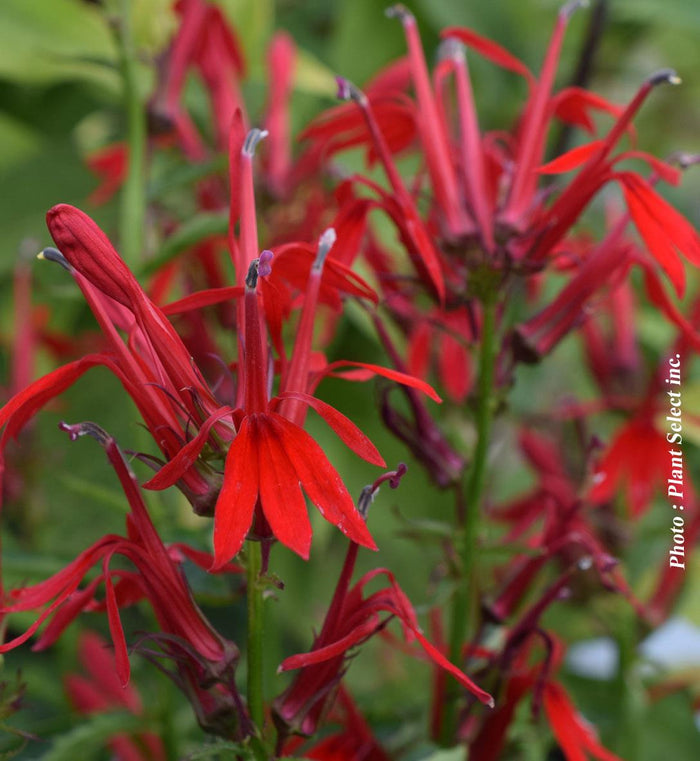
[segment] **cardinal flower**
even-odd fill
[[[317,443],[292,418],[296,417],[299,403],[312,405],[356,452],[374,464],[383,465],[383,460],[369,440],[346,418],[329,406],[302,392],[288,391],[270,402],[267,395],[267,366],[263,328],[260,318],[256,288],[259,275],[269,274],[269,257],[263,256],[251,265],[245,291],[245,359],[243,408],[236,411],[237,433],[226,457],[226,476],[215,510],[214,546],[216,567],[226,562],[238,552],[253,522],[254,512],[259,526],[266,522],[277,539],[304,557],[308,557],[312,533],[302,489],[325,517],[354,541],[371,548],[376,547],[343,482]],[[304,371],[295,367],[290,368],[290,376]],[[300,350],[295,356],[304,359]]]
[[[115,647],[116,670],[123,685],[128,681],[130,671],[126,641],[119,614],[119,607],[146,597],[150,602],[163,632],[186,644],[202,663],[207,663],[212,674],[220,674],[233,667],[239,657],[236,646],[220,637],[201,614],[178,567],[178,563],[184,559],[183,547],[167,548],[160,538],[149,516],[138,485],[114,439],[92,422],[73,425],[62,424],[62,428],[74,439],[84,435],[93,436],[104,448],[108,458],[120,481],[130,506],[130,512],[127,517],[127,536],[107,535],[83,552],[64,569],[45,581],[12,591],[2,610],[4,614],[41,609],[39,617],[25,632],[0,646],[0,652],[7,652],[28,640],[46,620],[50,619],[34,649],[42,649],[51,645],[80,612],[101,607],[94,595],[102,583],[106,591],[105,603],[113,642]],[[135,570],[112,570],[109,566],[114,555],[121,555],[131,562]],[[99,561],[103,570],[80,591],[78,586],[91,568]],[[185,553],[201,563],[202,557],[185,549]],[[225,570],[235,570],[232,565]]]
[[[359,548],[358,544],[352,543],[348,549],[338,583],[322,627],[309,652],[288,657],[279,667],[279,671],[299,669],[299,674],[290,687],[274,703],[275,721],[282,730],[282,738],[288,733],[314,734],[331,697],[335,692],[346,670],[350,652],[375,634],[383,630],[390,619],[396,618],[401,624],[405,641],[418,643],[429,660],[448,673],[483,703],[493,707],[493,698],[450,662],[422,633],[413,607],[391,572],[383,568],[368,572],[351,587],[351,582]],[[388,480],[394,489],[406,469],[402,464],[398,469],[382,476],[371,486],[366,487],[360,500],[360,511],[364,516],[382,481]],[[371,594],[366,594],[365,589],[374,579],[383,579],[386,586]]]
[[[78,712],[83,715],[90,715],[117,709],[123,709],[136,716],[144,716],[144,708],[138,691],[132,685],[122,686],[117,676],[114,656],[109,652],[107,643],[97,634],[85,631],[80,637],[78,647],[81,664],[86,675],[80,674],[69,674],[65,679],[65,685],[70,701]],[[166,753],[162,740],[152,732],[144,732],[134,736],[124,733],[116,734],[109,738],[108,743],[116,761],[165,761]]]

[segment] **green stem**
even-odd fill
[[[615,750],[621,758],[640,758],[642,754],[640,742],[644,734],[644,724],[646,711],[645,700],[645,691],[639,677],[637,652],[638,636],[636,614],[631,610],[625,610],[618,621],[619,670],[615,686],[618,692],[619,717],[616,723],[623,731],[619,733],[615,732]]]
[[[131,268],[137,268],[142,263],[146,202],[146,172],[147,126],[146,113],[139,89],[136,55],[131,26],[131,0],[121,0],[121,13],[116,35],[117,43],[119,49],[127,124],[128,167],[121,197],[119,228],[120,249],[122,257]]]
[[[259,577],[262,563],[262,554],[260,542],[250,541],[247,547],[247,604],[248,622],[247,645],[247,698],[250,717],[262,735],[264,720],[263,691],[263,656],[264,652],[263,641],[264,626],[263,617],[263,588]]]
[[[464,493],[464,512],[461,528],[457,536],[460,566],[458,585],[454,597],[450,635],[450,660],[461,667],[463,647],[467,639],[470,621],[473,629],[478,617],[478,541],[481,513],[481,500],[485,479],[494,404],[493,394],[496,353],[496,295],[491,295],[482,302],[483,312],[479,361],[478,396],[476,415],[477,440],[471,466],[467,472]],[[457,727],[459,690],[458,684],[453,681],[448,691],[440,737],[442,744],[447,746],[453,742]]]

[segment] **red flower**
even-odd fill
[[[602,503],[610,500],[619,490],[623,492],[631,517],[638,517],[646,511],[656,491],[665,488],[670,461],[669,447],[664,434],[658,431],[651,418],[645,413],[621,426],[598,464],[594,476],[594,484],[588,496],[594,503]],[[640,469],[640,462],[644,462],[644,468]]]
[[[92,436],[104,447],[110,462],[120,480],[131,509],[127,517],[127,537],[107,535],[83,552],[64,569],[45,581],[12,591],[2,607],[2,614],[44,608],[37,620],[22,634],[0,646],[0,652],[7,652],[28,640],[46,619],[51,620],[33,649],[41,650],[54,643],[63,631],[81,611],[103,607],[95,598],[96,589],[104,583],[106,594],[104,601],[115,651],[117,673],[122,684],[127,684],[130,670],[126,642],[119,615],[119,607],[145,597],[150,601],[163,632],[186,644],[212,674],[221,674],[234,667],[239,655],[236,646],[220,637],[204,618],[193,600],[185,580],[178,567],[184,555],[179,548],[169,549],[164,546],[148,514],[137,483],[114,440],[94,423],[61,425],[73,439],[86,434]],[[108,566],[115,555],[122,555],[134,565],[136,571],[112,570]],[[88,572],[99,560],[103,570],[80,591],[78,586]],[[188,553],[193,560],[201,562],[198,553]],[[227,566],[226,571],[236,570],[235,566]]]
[[[292,685],[274,702],[275,721],[286,731],[312,735],[316,730],[330,698],[335,691],[347,668],[348,653],[384,628],[390,619],[395,617],[401,622],[404,638],[408,641],[417,641],[429,660],[452,675],[461,685],[486,705],[493,706],[493,698],[478,686],[444,656],[422,633],[412,606],[390,571],[381,568],[367,573],[351,587],[351,580],[359,547],[355,542],[348,549],[343,568],[321,630],[308,653],[291,656],[283,661],[278,670],[302,669]],[[394,487],[406,468],[381,477],[373,487],[366,487],[359,507],[364,514],[381,482],[389,477]],[[365,596],[365,587],[376,578],[384,577],[389,584],[376,592]]]
[[[308,404],[316,409],[356,453],[375,464],[384,465],[382,458],[368,439],[346,418],[329,406],[296,389],[307,385],[309,347],[300,342],[310,342],[311,324],[303,319],[315,310],[315,299],[306,302],[293,357],[280,398],[267,401],[267,364],[256,290],[259,272],[269,273],[269,262],[262,258],[260,264],[253,262],[246,284],[245,303],[245,354],[243,407],[237,414],[237,434],[227,454],[225,477],[215,510],[214,547],[216,568],[225,563],[238,552],[253,522],[254,511],[257,505],[275,537],[303,557],[308,558],[311,539],[311,530],[301,486],[325,517],[353,540],[371,548],[376,547],[344,484],[317,444],[294,420],[303,420],[303,408]],[[323,261],[330,247],[321,248],[320,263],[314,276],[319,280]]]
[[[103,204],[110,200],[119,189],[124,181],[127,171],[127,146],[123,143],[117,143],[105,147],[89,155],[86,162],[89,169],[100,179],[100,184],[91,194],[88,201],[95,205]]]
[[[71,702],[77,711],[83,715],[91,715],[122,708],[137,716],[144,716],[144,711],[141,699],[136,689],[130,685],[125,686],[119,682],[114,656],[109,652],[107,644],[99,635],[91,632],[83,632],[80,637],[78,645],[80,659],[83,669],[88,675],[69,674],[65,679],[65,686]],[[133,736],[121,733],[110,738],[107,742],[117,761],[165,761],[166,753],[162,740],[152,732],[144,732]]]
[[[620,757],[609,751],[601,745],[596,736],[593,728],[576,709],[562,686],[555,682],[547,682],[544,688],[543,697],[544,707],[553,732],[567,761],[587,761],[589,754],[600,761],[622,761]]]
[[[346,690],[341,687],[328,719],[329,723],[340,724],[342,728],[301,751],[304,758],[320,761],[389,761],[390,757],[382,748],[372,733],[371,729]],[[304,741],[300,738],[291,738],[285,745],[283,756],[291,756]]]

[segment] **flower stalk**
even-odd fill
[[[449,657],[452,662],[461,665],[464,644],[470,628],[474,631],[478,612],[478,546],[481,511],[481,501],[485,480],[494,404],[494,382],[496,353],[496,318],[497,300],[495,290],[485,294],[482,304],[481,340],[479,358],[478,395],[476,414],[477,441],[471,466],[466,473],[466,484],[464,488],[464,511],[456,517],[461,530],[458,536],[459,576],[453,604],[449,648]],[[458,694],[457,685],[454,681],[448,691],[448,698],[440,735],[441,742],[445,745],[452,744],[457,725],[457,704]]]
[[[249,541],[247,547],[247,610],[248,622],[247,645],[247,695],[248,707],[251,720],[262,734],[264,722],[263,687],[264,643],[264,612],[263,589],[260,578],[260,574],[262,566],[262,551],[260,542],[254,541]]]

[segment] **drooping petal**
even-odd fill
[[[492,41],[467,28],[455,27],[449,27],[441,31],[441,38],[445,39],[454,38],[458,39],[468,47],[473,49],[492,62],[501,67],[523,76],[532,87],[535,82],[535,77],[523,63],[504,48]]]
[[[370,439],[348,418],[330,405],[308,394],[297,392],[286,392],[278,395],[278,399],[291,398],[304,402],[314,409],[326,422],[346,445],[359,456],[372,464],[385,467],[386,463]]]
[[[109,562],[114,551],[114,547],[103,559],[103,574],[105,585],[105,596],[110,633],[115,649],[116,671],[123,687],[128,683],[130,674],[130,665],[125,635],[122,627],[117,600],[114,587],[109,570]]]
[[[342,480],[327,458],[320,446],[302,429],[274,413],[269,415],[269,421],[283,445],[305,492],[326,519],[335,525],[351,540],[371,549],[376,549],[376,545]]]
[[[7,423],[7,427],[2,437],[3,441],[16,435],[36,413],[40,409],[52,399],[60,394],[69,387],[88,370],[96,365],[109,365],[109,356],[101,354],[92,354],[63,366],[49,373],[22,390],[10,399],[6,405],[0,410],[0,428]]]
[[[193,310],[198,310],[204,307],[216,305],[240,298],[244,293],[244,288],[239,286],[234,286],[230,287],[223,287],[208,289],[196,292],[160,308],[164,315],[174,315]]]
[[[626,203],[631,217],[639,233],[651,254],[667,274],[679,298],[681,298],[685,290],[685,271],[679,255],[672,241],[664,227],[636,193],[627,187],[623,186]]]
[[[223,485],[215,507],[214,534],[214,560],[211,570],[218,570],[236,555],[240,549],[252,522],[253,512],[259,493],[259,476],[258,469],[259,445],[256,416],[252,415],[243,419],[241,426],[227,454]]]
[[[666,317],[678,327],[687,341],[693,345],[696,351],[700,351],[700,333],[690,320],[686,319],[678,307],[668,296],[652,264],[645,261],[639,261],[644,269],[644,277],[645,289],[651,303],[666,315]]]
[[[596,140],[572,149],[561,155],[555,159],[539,167],[537,171],[541,174],[557,174],[570,171],[578,167],[584,163],[601,148],[604,143],[604,140]]]
[[[150,480],[143,484],[143,488],[157,490],[161,490],[173,485],[180,479],[187,469],[194,465],[209,436],[211,428],[222,418],[231,415],[233,408],[223,407],[209,417],[202,425],[196,436],[188,442]]]
[[[564,753],[567,761],[587,761],[587,755],[586,751],[600,761],[623,761],[620,757],[609,751],[600,744],[595,735],[593,729],[578,712],[564,690],[559,684],[551,682],[546,684],[544,691],[544,705],[552,730]]]
[[[596,134],[595,122],[589,112],[593,110],[605,112],[617,118],[622,114],[623,108],[612,103],[601,96],[578,87],[567,87],[557,93],[551,100],[551,107],[555,115],[564,122],[577,126],[591,134]],[[629,127],[632,137],[634,137],[634,129]]]
[[[655,191],[649,184],[640,177],[630,172],[621,172],[614,176],[621,182],[630,213],[638,230],[649,247],[652,254],[666,271],[674,285],[680,298],[684,289],[684,274],[681,262],[675,249],[679,250],[693,265],[700,266],[700,237],[687,220]]]
[[[306,560],[309,556],[312,534],[306,503],[300,488],[300,479],[288,455],[286,437],[280,429],[280,424],[269,415],[258,417],[259,431],[259,465],[260,499],[263,511],[273,533],[279,541]]]
[[[356,626],[343,636],[325,646],[316,648],[309,652],[296,654],[285,659],[278,667],[278,673],[284,672],[322,663],[339,656],[344,655],[353,647],[363,642],[374,633],[379,630],[381,622],[378,616],[374,614]]]
[[[369,363],[365,363],[346,360],[338,360],[327,365],[320,373],[321,377],[333,374],[336,369],[343,367],[353,367],[362,368],[368,372],[368,375],[363,377],[355,376],[355,380],[365,380],[374,375],[380,375],[396,382],[416,389],[424,393],[436,402],[441,402],[442,400],[438,394],[434,391],[430,385],[419,379],[401,372]]]

